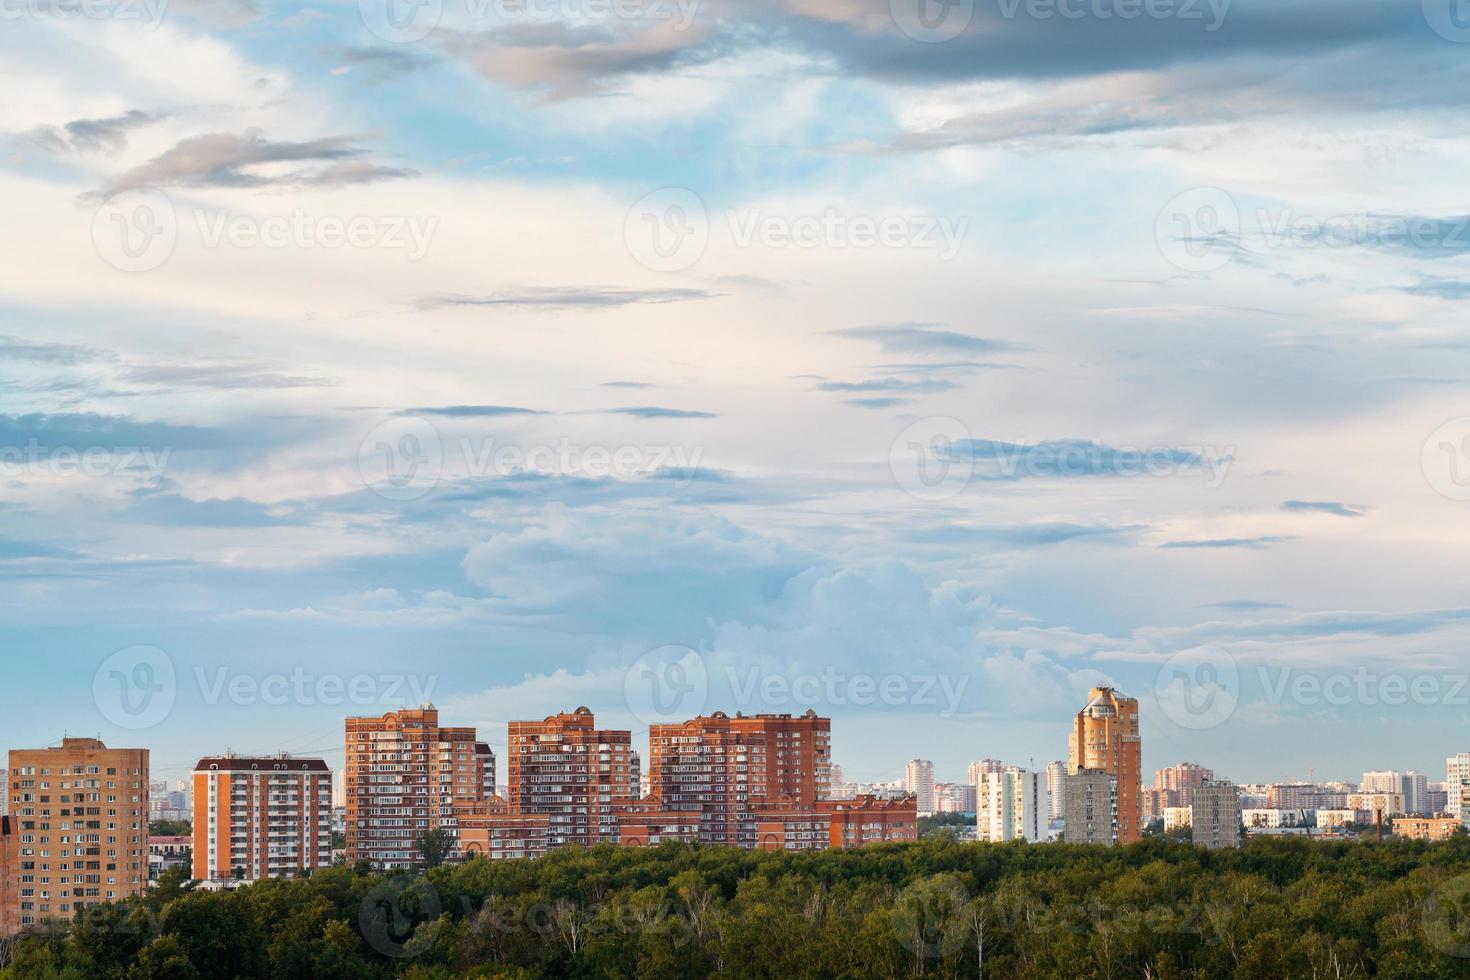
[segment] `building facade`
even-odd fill
[[[905,766],[904,790],[915,797],[918,813],[922,815],[929,815],[935,812],[934,773],[932,761],[923,759],[912,759]]]
[[[976,785],[944,782],[935,784],[935,813],[975,813],[977,809]]]
[[[997,842],[1019,839],[1031,842],[1039,842],[1048,839],[1050,806],[1046,774],[1037,772],[1012,769],[1001,773],[982,773],[976,788],[976,821],[977,837],[982,840]]]
[[[1064,785],[1065,803],[1065,840],[1069,843],[1095,843],[1111,845],[1119,841],[1117,776],[1101,770],[1081,769],[1067,775]]]
[[[1239,789],[1229,781],[1208,779],[1193,788],[1189,810],[1192,839],[1196,846],[1211,848],[1239,847],[1241,842],[1241,810]]]
[[[829,799],[831,794],[831,720],[809,709],[800,715],[782,713],[747,715],[738,712],[731,720],[732,730],[744,736],[764,735],[766,772],[763,780],[768,798],[788,798],[797,803],[809,805]]]
[[[9,933],[51,922],[69,922],[87,906],[143,894],[148,882],[149,751],[145,749],[111,749],[96,738],[64,738],[59,747],[10,751],[8,772],[9,834],[5,836],[4,882],[0,887],[0,931]]]
[[[267,877],[302,877],[331,864],[331,815],[332,773],[324,760],[288,757],[244,757],[228,755],[200,759],[193,771],[193,877],[202,880],[256,880]]]
[[[507,771],[510,808],[518,813],[545,814],[548,818],[547,847],[569,844],[590,845],[617,841],[616,803],[636,798],[640,779],[636,757],[632,750],[630,730],[597,730],[593,713],[584,706],[537,721],[509,721]]]
[[[1460,818],[1450,817],[1397,817],[1392,820],[1392,833],[1397,836],[1434,841],[1445,840],[1464,830]]]
[[[1076,716],[1069,737],[1069,771],[1094,770],[1105,772],[1115,777],[1118,840],[1124,844],[1139,840],[1142,830],[1141,781],[1141,739],[1139,734],[1138,701],[1108,687],[1095,687],[1090,692],[1088,702]]]
[[[658,798],[664,806],[677,811],[696,811],[701,813],[699,841],[708,843],[739,845],[740,813],[754,800],[767,799],[767,739],[765,733],[738,730],[723,711],[677,724],[651,724],[649,730],[649,795]]]
[[[1156,770],[1154,788],[1162,792],[1163,796],[1159,807],[1188,807],[1192,805],[1194,791],[1210,780],[1215,779],[1213,771],[1196,763],[1184,762],[1167,768]]]
[[[1053,822],[1061,820],[1064,816],[1065,786],[1065,778],[1067,774],[1067,764],[1065,760],[1057,760],[1048,764],[1046,769],[1049,799],[1049,819]]]
[[[426,831],[443,829],[458,835],[454,803],[483,801],[485,785],[473,727],[440,727],[438,711],[430,704],[414,709],[404,709],[382,715],[346,719],[346,765],[344,783],[346,806],[346,859],[350,863],[365,859],[382,868],[396,869],[412,868],[419,860],[417,837]]]
[[[1397,794],[1402,797],[1403,814],[1429,816],[1435,812],[1430,807],[1427,776],[1414,770],[1402,771],[1365,771],[1358,788],[1359,793],[1388,794]]]

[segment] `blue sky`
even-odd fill
[[[766,0],[280,3],[261,0],[116,0],[76,17],[40,2],[7,5],[0,40],[0,211],[0,572],[11,671],[0,746],[33,746],[79,732],[151,748],[164,775],[222,749],[341,754],[341,718],[432,698],[448,722],[477,725],[498,746],[507,721],[587,704],[619,727],[705,709],[831,713],[837,762],[854,778],[893,779],[917,755],[955,779],[975,757],[1044,763],[1065,754],[1066,723],[1094,683],[1112,683],[1142,699],[1146,769],[1195,760],[1245,782],[1411,766],[1439,776],[1445,756],[1468,748],[1470,610],[1460,558],[1470,533],[1470,431],[1464,305],[1470,295],[1470,200],[1463,189],[1470,33],[1450,1],[1080,0]]]

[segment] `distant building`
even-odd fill
[[[1347,794],[1345,801],[1345,808],[1355,810],[1360,816],[1360,822],[1374,822],[1380,817],[1385,821],[1394,816],[1407,814],[1403,794],[1392,792],[1360,792],[1355,794]]]
[[[1163,829],[1167,832],[1190,827],[1192,819],[1191,807],[1171,806],[1164,808],[1162,813]]]
[[[1145,787],[1140,792],[1140,806],[1142,823],[1146,826],[1156,820],[1164,819],[1165,812],[1169,807],[1167,791]]]
[[[1067,765],[1065,760],[1057,760],[1048,764],[1046,770],[1049,799],[1049,819],[1053,822],[1061,820],[1064,815],[1065,785],[1065,777],[1067,773]]]
[[[286,756],[250,757],[227,755],[201,758],[193,769],[195,811],[192,816],[193,877],[202,880],[256,880],[269,877],[302,877],[332,864],[331,831],[331,771],[323,759]]]
[[[1470,786],[1470,753],[1463,752],[1446,759],[1446,811],[1449,815],[1459,817],[1464,821],[1470,817],[1470,809],[1466,809],[1466,803],[1470,801],[1470,792],[1465,792],[1465,787]]]
[[[976,813],[976,786],[961,783],[945,783],[935,784],[935,813]]]
[[[1193,842],[1197,846],[1211,848],[1238,847],[1241,841],[1240,836],[1242,820],[1238,787],[1228,781],[1210,779],[1193,788],[1190,815]]]
[[[1207,781],[1215,779],[1213,771],[1196,763],[1184,762],[1167,768],[1156,770],[1154,788],[1162,792],[1164,796],[1161,807],[1188,807],[1193,803],[1193,792]]]
[[[474,754],[480,771],[482,784],[481,799],[487,799],[496,794],[496,780],[497,774],[495,754],[488,743],[477,741],[474,746]]]
[[[1141,739],[1139,733],[1138,700],[1123,695],[1111,687],[1095,687],[1090,691],[1088,702],[1076,716],[1069,737],[1069,771],[1074,773],[1088,769],[1109,773],[1115,777],[1117,837],[1120,842],[1129,843],[1140,839],[1142,827],[1141,784]],[[1071,831],[1069,807],[1069,840],[1076,839]]]
[[[1359,793],[1388,794],[1397,794],[1402,797],[1403,814],[1428,815],[1432,813],[1429,802],[1427,776],[1414,770],[1402,771],[1366,771],[1359,786]]]
[[[148,837],[150,879],[156,880],[162,873],[176,867],[184,868],[192,877],[191,858],[193,837],[189,835],[152,835]]]
[[[1017,767],[997,759],[987,758],[971,762],[967,768],[967,778],[970,785],[978,784],[980,776],[985,773],[998,773]]]
[[[1092,843],[1113,844],[1119,841],[1117,777],[1105,771],[1082,769],[1067,775],[1064,785],[1066,838],[1067,843]]]
[[[912,759],[905,766],[904,787],[907,792],[915,796],[919,815],[929,815],[935,812],[934,780],[933,761],[922,759]]]
[[[997,842],[1019,839],[1034,842],[1047,840],[1049,827],[1049,796],[1045,774],[1017,769],[998,773],[981,773],[976,790],[977,837],[981,840]]]
[[[1447,813],[1449,794],[1446,783],[1442,782],[1427,783],[1427,806],[1429,815],[1438,815]]]
[[[1311,783],[1274,783],[1267,786],[1267,798],[1265,802],[1265,808],[1293,810],[1327,808],[1342,808],[1347,806],[1346,800],[1347,794]]]
[[[851,801],[827,801],[816,806],[829,816],[829,845],[834,848],[860,847],[872,843],[911,841],[917,840],[917,813],[914,798],[885,799],[869,796],[861,796]]]
[[[1355,810],[1347,809],[1318,809],[1313,812],[1316,827],[1327,829],[1341,829],[1350,824],[1357,822],[1357,814]]]
[[[1303,826],[1302,811],[1294,809],[1259,808],[1242,809],[1241,820],[1246,828],[1290,828]]]
[[[1464,829],[1460,819],[1455,817],[1397,817],[1392,820],[1392,833],[1397,836],[1417,839],[1437,841],[1447,839]]]

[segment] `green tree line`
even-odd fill
[[[448,863],[421,873],[380,874],[361,866],[324,869],[304,880],[264,880],[231,892],[204,892],[172,876],[140,899],[94,907],[63,933],[30,935],[4,946],[4,980],[186,980],[245,977],[446,980],[450,978],[767,978],[946,977],[1045,978],[1444,978],[1470,976],[1470,838],[1439,843],[1255,839],[1239,850],[1208,851],[1158,837],[1125,847],[965,843],[939,836],[918,843],[805,853],[769,853],[669,844],[654,848],[561,848],[539,861]]]

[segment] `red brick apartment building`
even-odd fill
[[[375,717],[355,717],[346,719],[346,858],[350,862],[366,859],[380,867],[394,869],[412,867],[419,859],[415,838],[427,830],[443,828],[458,833],[454,804],[483,802],[486,798],[485,765],[494,763],[487,746],[477,742],[474,727],[440,727],[438,711],[430,704],[414,709],[405,709]]]
[[[821,849],[916,839],[916,805],[913,798],[885,802],[870,797],[841,801],[827,800],[830,775],[830,720],[809,711],[803,715],[729,716],[722,712],[650,728],[650,796],[637,799],[638,767],[628,730],[597,730],[592,712],[583,707],[538,721],[509,722],[509,800],[456,803],[462,853],[491,857],[536,857],[562,844],[616,843],[625,846],[654,846],[666,840],[783,850]],[[773,793],[772,784],[787,788]]]
[[[637,798],[640,776],[629,730],[597,730],[592,712],[584,705],[569,713],[562,712],[539,721],[510,721],[508,727],[508,775],[509,807],[516,812],[548,815],[547,847],[617,841],[618,831],[614,802]]]

